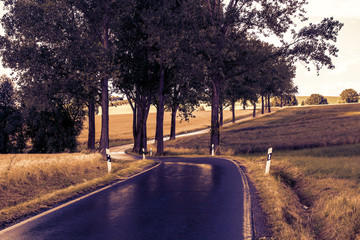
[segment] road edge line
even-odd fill
[[[240,167],[234,160],[226,158],[221,158],[219,159],[224,159],[229,161],[233,163],[237,168],[241,176],[244,186],[244,193],[243,208],[244,214],[243,219],[244,217],[243,228],[243,238],[246,240],[251,240],[253,236],[252,225],[251,201],[250,189],[248,183],[247,178],[244,172]]]
[[[115,186],[121,183],[123,183],[138,176],[154,169],[163,164],[163,162],[159,162],[159,163],[152,167],[142,172],[136,174],[126,179],[117,181],[116,182],[96,190],[85,195],[72,200],[68,202],[62,204],[56,207],[36,215],[28,219],[22,221],[2,230],[0,230],[0,236],[14,229],[38,219],[51,213],[66,207],[72,204],[82,200],[98,193]]]

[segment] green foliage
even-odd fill
[[[317,105],[328,104],[328,103],[327,99],[323,96],[319,94],[313,94],[304,102],[308,105]]]
[[[32,147],[31,152],[42,153],[71,152],[76,151],[77,145],[76,137],[80,133],[82,126],[82,119],[75,117],[78,115],[83,116],[83,110],[75,105],[69,106],[62,106],[60,105],[48,110],[40,110],[33,107],[26,109],[26,118],[27,134],[32,142]]]
[[[286,95],[282,97],[277,97],[273,98],[272,105],[275,106],[297,106],[298,104],[298,102],[295,96],[296,95]]]
[[[3,75],[0,79],[0,153],[7,153],[22,152],[26,146],[25,141],[23,129],[22,116],[21,110],[17,107],[14,87],[12,82],[7,76]]]
[[[353,89],[345,89],[345,90],[341,92],[340,96],[341,100],[347,103],[351,103],[358,102],[359,100],[359,94]]]
[[[151,103],[157,104],[159,97],[166,96],[168,107],[177,108],[186,119],[199,103],[199,98],[207,93],[214,96],[214,108],[220,101],[219,96],[223,95],[224,99],[233,102],[239,99],[255,102],[259,95],[276,96],[295,93],[296,89],[292,82],[295,70],[292,61],[298,59],[306,63],[314,63],[317,69],[326,66],[333,68],[331,57],[336,56],[337,49],[333,44],[343,24],[331,19],[325,19],[319,24],[312,24],[296,33],[292,28],[295,21],[291,18],[296,17],[300,20],[305,20],[305,0],[273,1],[230,1],[226,9],[221,1],[172,1],[133,0],[115,1],[81,0],[77,1],[67,0],[54,1],[50,0],[12,1],[4,0],[5,5],[8,11],[1,20],[6,35],[0,36],[0,48],[2,59],[5,65],[18,72],[19,81],[24,96],[32,92],[26,102],[29,109],[36,107],[35,111],[41,115],[40,122],[52,115],[67,122],[66,106],[73,106],[78,109],[99,99],[99,92],[102,92],[103,116],[107,117],[108,79],[113,80],[115,87],[126,95],[134,112],[134,119],[146,125],[146,117]],[[281,41],[286,32],[292,30],[294,42],[284,44],[279,49],[252,38],[259,33],[277,35]],[[102,121],[101,147],[106,147],[108,140],[107,121]],[[159,78],[164,80],[164,91],[158,92]],[[48,151],[48,147],[38,147],[39,151]],[[76,126],[77,118],[69,117]],[[79,110],[79,118],[83,117],[83,111]],[[134,138],[139,129],[135,127]],[[221,105],[227,104],[221,99]],[[213,115],[215,126],[216,114]],[[146,139],[146,132],[141,135]]]

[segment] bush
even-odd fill
[[[328,103],[327,99],[323,96],[319,94],[312,94],[306,101],[305,103],[308,105],[317,105],[328,104]]]
[[[4,75],[0,79],[0,153],[11,153],[22,152],[26,146],[24,136],[22,118],[22,114],[21,109],[17,106],[14,87],[12,81]]]
[[[353,89],[345,89],[340,95],[342,101],[346,103],[351,103],[358,102],[359,100],[359,94]]]
[[[76,138],[82,128],[82,115],[84,117],[83,108],[71,105],[67,106],[62,106],[60,105],[51,109],[44,110],[40,110],[33,107],[26,109],[26,118],[27,136],[32,140],[32,147],[31,152],[36,153],[45,153],[68,152],[74,152],[77,148],[77,143]]]
[[[275,97],[272,102],[272,106],[281,106],[281,99],[282,101],[282,106],[297,106],[298,104],[298,102],[295,96],[296,95],[285,95],[287,96],[283,96],[282,99],[279,97]]]

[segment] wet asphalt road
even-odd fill
[[[144,239],[195,240],[207,239],[224,240],[243,239],[243,184],[237,168],[230,162],[222,160],[209,158],[193,159],[180,159],[172,158],[150,171],[65,207],[0,235],[1,240],[35,239],[122,239],[127,240]],[[176,161],[187,161],[185,163]]]

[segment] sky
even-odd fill
[[[320,71],[320,75],[318,77],[315,70],[309,71],[300,64],[297,64],[297,71],[294,83],[299,87],[299,96],[308,96],[313,93],[318,93],[327,96],[339,96],[344,89],[351,88],[355,89],[358,92],[360,92],[360,0],[308,0],[307,15],[309,18],[309,22],[318,23],[325,17],[333,17],[343,23],[345,23],[339,34],[336,44],[339,50],[338,57],[333,59],[335,69],[329,70],[325,68]]]
[[[295,85],[298,86],[298,96],[308,96],[314,93],[321,94],[325,96],[339,96],[344,89],[352,88],[360,93],[360,0],[308,0],[308,5],[306,6],[308,22],[319,23],[325,17],[333,17],[343,23],[344,27],[340,31],[336,45],[339,50],[338,57],[333,59],[335,69],[331,70],[324,68],[320,71],[320,75],[318,76],[313,66],[310,72],[300,63],[296,64],[297,67],[296,76],[294,80]],[[6,74],[10,75],[11,71],[3,68],[0,63],[0,75]],[[0,2],[0,15],[2,15],[2,2]]]

